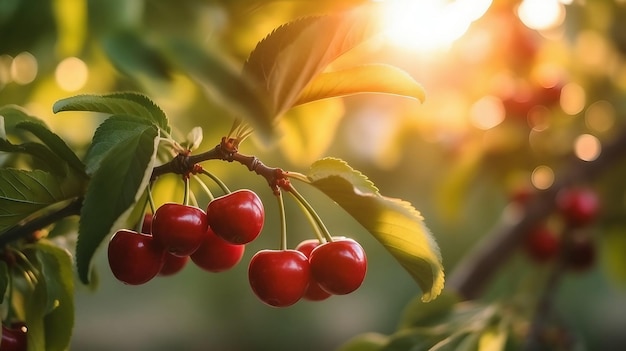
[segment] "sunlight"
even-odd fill
[[[521,21],[528,27],[532,29],[543,30],[553,28],[559,25],[564,21],[565,15],[565,9],[563,3],[557,0],[524,0],[519,6],[518,11],[518,15]]]
[[[384,7],[383,20],[388,39],[395,45],[408,49],[420,51],[430,51],[447,47],[462,36],[468,29],[471,23],[482,16],[491,4],[492,0],[459,0],[455,1],[435,0],[424,0],[420,1],[410,0],[384,0],[382,2]]]

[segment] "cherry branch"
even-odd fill
[[[500,221],[461,261],[457,266],[448,280],[448,287],[457,292],[465,299],[476,299],[495,273],[512,254],[519,245],[525,234],[538,222],[548,217],[556,205],[556,196],[559,190],[572,184],[591,181],[620,159],[626,158],[626,129],[611,142],[604,145],[601,153],[596,160],[589,162],[583,161],[572,155],[569,162],[549,189],[542,191],[537,191],[523,209],[523,217],[516,222],[503,217]]]
[[[247,167],[249,171],[252,171],[265,178],[275,194],[278,194],[281,181],[287,177],[287,173],[281,169],[267,166],[256,157],[242,154],[238,152],[238,139],[223,137],[220,143],[212,149],[200,154],[194,155],[190,155],[182,153],[178,155],[171,161],[160,166],[154,168],[151,177],[152,182],[161,175],[168,173],[173,173],[180,174],[184,176],[190,174],[199,172],[198,165],[199,163],[210,160],[221,160],[229,162],[237,162]]]

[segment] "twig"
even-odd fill
[[[457,266],[448,280],[447,287],[459,293],[464,299],[474,299],[478,297],[487,283],[507,259],[511,257],[513,252],[531,227],[539,221],[546,218],[554,209],[556,196],[559,190],[572,184],[591,181],[620,159],[626,159],[626,130],[621,132],[612,142],[605,144],[598,158],[594,161],[586,162],[572,156],[568,165],[548,190],[537,192],[533,197],[524,207],[524,217],[512,224],[509,220],[503,218],[488,235],[465,256]]]

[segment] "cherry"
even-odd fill
[[[0,350],[5,351],[23,351],[27,350],[27,328],[21,323],[19,324],[13,325],[10,327],[2,325],[2,336],[0,342]]]
[[[163,266],[165,251],[154,241],[152,236],[125,229],[116,232],[111,238],[108,245],[108,257],[109,265],[114,276],[119,280],[130,285],[138,285],[146,283],[157,275]]]
[[[158,242],[172,254],[178,256],[187,256],[191,254],[198,248],[202,241],[208,226],[206,213],[200,208],[173,203],[167,203],[156,209],[152,222],[152,234],[156,241]]]
[[[578,235],[573,237],[568,246],[565,259],[568,267],[569,268],[575,271],[583,271],[589,268],[595,263],[596,251],[594,243],[587,235]]]
[[[312,276],[325,291],[335,295],[342,295],[350,293],[357,289],[362,283],[365,277],[367,266],[367,259],[364,250],[359,243],[352,239],[346,238],[343,238],[322,244],[312,250],[309,258]]]
[[[312,301],[320,301],[325,299],[331,296],[331,294],[322,289],[320,285],[316,282],[312,275],[311,276],[309,281],[309,285],[303,297],[304,299]],[[306,256],[309,257],[312,250],[320,244],[320,241],[316,239],[308,239],[310,240],[305,240],[298,244],[295,249],[301,252]]]
[[[189,256],[176,256],[169,253],[165,253],[163,265],[159,273],[160,276],[170,276],[175,274],[181,271],[186,265],[189,259]]]
[[[210,272],[219,272],[227,270],[233,267],[241,261],[245,250],[245,246],[233,244],[224,240],[216,235],[211,228],[208,228],[207,232],[199,248],[190,256],[192,261],[199,267]]]
[[[207,211],[208,223],[216,235],[229,242],[235,244],[245,244],[250,242],[256,238],[260,233],[263,227],[265,214],[263,205],[257,194],[252,191],[245,189],[241,189],[214,199],[208,204]]]
[[[250,286],[257,297],[262,301],[268,305],[276,307],[286,307],[294,304],[302,298],[305,293],[309,283],[310,275],[310,271],[309,262],[306,256],[300,251],[287,249],[285,250],[272,250],[266,249],[257,252],[251,259],[248,270],[248,275]]]
[[[554,232],[544,225],[540,225],[531,230],[525,238],[524,245],[525,252],[531,257],[538,262],[544,262],[549,260],[555,258],[559,251],[561,246],[561,242],[560,237],[555,234]]]
[[[600,202],[596,192],[587,188],[568,188],[566,189],[562,189],[557,195],[557,209],[568,223],[575,227],[582,227],[594,221],[597,217],[599,213]]]

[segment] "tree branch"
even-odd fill
[[[559,190],[572,184],[591,181],[619,160],[626,158],[626,130],[621,132],[613,141],[604,145],[601,153],[596,160],[589,162],[583,161],[573,156],[567,166],[549,189],[536,192],[530,201],[524,206],[522,218],[515,222],[503,217],[500,221],[483,240],[470,251],[458,264],[448,280],[448,287],[467,299],[474,299],[478,297],[491,278],[507,259],[511,257],[513,252],[519,245],[525,234],[538,222],[548,217],[555,207],[556,197]]]

